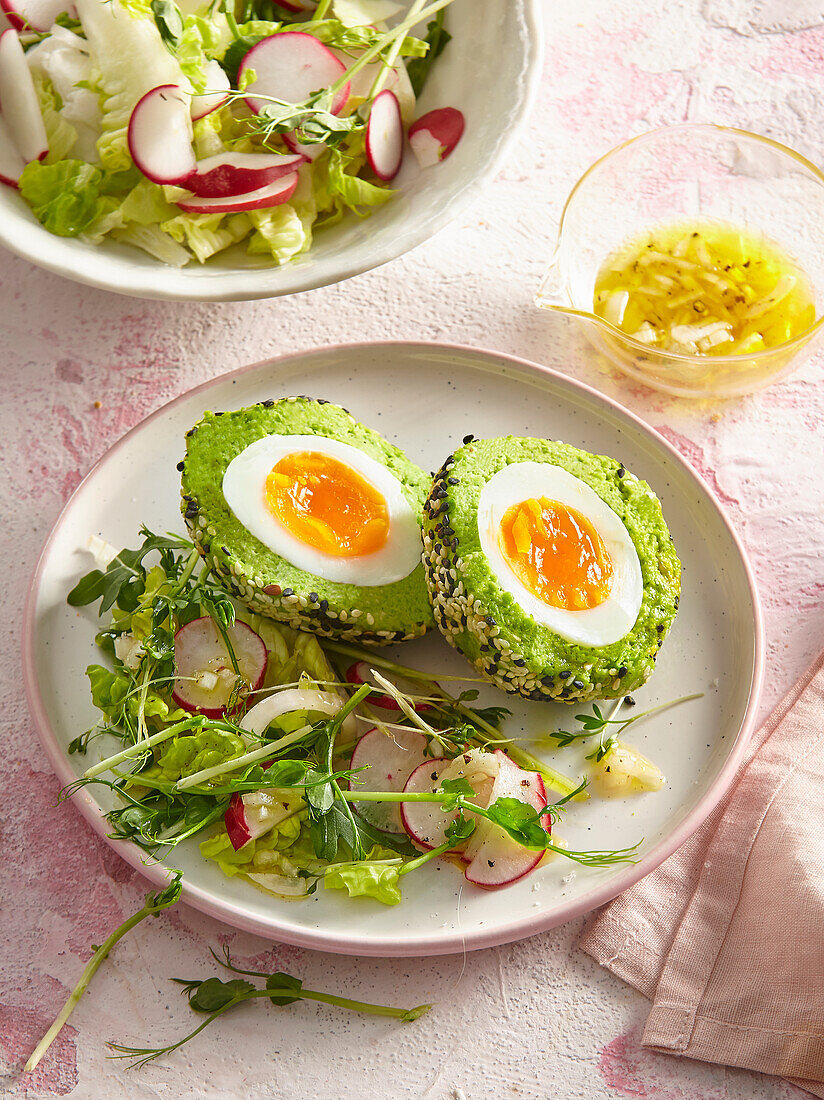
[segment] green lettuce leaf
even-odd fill
[[[53,164],[68,157],[78,137],[77,131],[60,113],[61,104],[60,99],[50,79],[38,69],[33,69],[32,76],[45,126],[48,144],[48,152],[45,160],[47,164]]]
[[[240,737],[228,731],[207,729],[174,737],[162,745],[156,755],[156,764],[146,774],[171,782],[176,782],[182,778],[240,757],[247,752],[248,748]]]
[[[311,243],[311,232],[308,234],[295,208],[287,203],[269,209],[249,211],[249,216],[255,230],[250,239],[247,250],[250,255],[269,255],[279,264],[286,263],[294,256],[307,250]]]
[[[229,215],[219,214],[193,214],[182,213],[162,223],[161,229],[179,243],[188,247],[201,263],[213,255],[239,241],[248,234],[251,223],[247,215],[243,213]]]
[[[100,198],[105,174],[100,169],[81,161],[63,160],[53,165],[35,161],[26,165],[19,182],[20,192],[38,219],[50,232],[67,237],[77,237],[93,222],[100,212]]]
[[[346,889],[350,897],[359,896],[371,897],[387,905],[397,905],[402,899],[399,883],[403,862],[392,853],[375,846],[365,860],[339,864],[328,869],[324,876],[324,886],[328,889]]]

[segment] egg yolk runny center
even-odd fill
[[[265,488],[266,504],[273,515],[288,531],[302,542],[327,554],[339,557],[351,557],[373,553],[385,544],[389,531],[389,510],[384,496],[351,467],[327,454],[316,452],[294,452],[279,460],[268,475]]]
[[[532,498],[514,505],[507,510],[500,523],[500,546],[505,559],[523,585],[545,603],[553,607],[576,611],[590,609],[602,603],[609,594],[613,571],[612,562],[601,537],[586,517],[575,509],[543,497],[539,499]]]

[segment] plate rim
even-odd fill
[[[523,55],[521,95],[513,105],[513,123],[499,135],[481,172],[460,187],[442,204],[424,232],[419,229],[407,244],[394,243],[385,258],[375,261],[364,258],[354,264],[338,266],[331,278],[317,273],[312,265],[305,268],[288,264],[248,270],[240,268],[226,272],[215,271],[213,279],[208,277],[208,267],[176,268],[161,262],[145,267],[128,264],[122,272],[111,266],[108,253],[91,244],[77,250],[74,241],[53,235],[35,220],[26,217],[28,210],[20,212],[20,223],[15,217],[7,233],[0,217],[0,245],[12,254],[38,268],[78,284],[142,300],[201,302],[235,302],[273,299],[335,285],[381,267],[421,247],[454,222],[477,200],[484,186],[496,176],[526,124],[537,100],[545,53],[541,0],[523,0],[523,37],[526,43]],[[26,246],[32,233],[46,244],[46,254],[34,256]],[[272,285],[266,276],[277,276],[285,269],[297,277],[288,285]],[[99,259],[100,263],[83,264],[83,256]],[[204,270],[204,277],[192,277],[186,272]]]
[[[462,343],[388,340],[360,341],[322,345],[257,361],[211,378],[179,394],[139,421],[104,452],[74,489],[55,520],[39,554],[26,595],[22,629],[23,684],[28,705],[41,746],[63,787],[76,777],[52,727],[37,681],[35,641],[38,598],[47,560],[77,495],[135,434],[179,404],[206,391],[256,371],[280,366],[320,355],[338,355],[368,348],[417,350],[423,353],[453,353],[501,361],[525,373],[545,377],[629,420],[642,434],[651,438],[699,487],[716,511],[738,555],[748,587],[754,626],[752,678],[746,708],[726,759],[714,781],[677,827],[639,860],[565,908],[562,913],[525,914],[502,925],[467,933],[452,931],[449,935],[402,938],[398,936],[374,936],[364,943],[355,935],[330,935],[321,929],[280,929],[277,920],[263,922],[232,901],[216,901],[211,893],[184,880],[181,900],[224,924],[295,946],[337,954],[370,957],[431,957],[492,947],[533,936],[583,915],[609,902],[657,868],[698,829],[732,786],[755,724],[764,681],[765,646],[763,615],[754,572],[745,548],[717,495],[678,450],[657,430],[614,399],[591,386],[550,367],[519,356]],[[70,797],[84,819],[109,846],[157,888],[168,882],[166,866],[158,863],[146,866],[145,853],[131,842],[110,838],[102,810],[83,787]]]

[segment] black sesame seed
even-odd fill
[[[624,705],[632,707],[636,705],[636,701],[631,695],[627,695],[624,699]]]
[[[619,478],[624,478],[626,471],[624,466],[620,465],[616,473]]]
[[[325,599],[321,600],[319,605],[321,612],[325,613],[328,609],[328,600]]]
[[[318,594],[314,592],[310,593],[308,598],[311,603],[315,603],[318,602],[319,598]]]
[[[222,546],[221,549],[224,555],[228,556],[230,555],[230,551],[229,550],[226,546]]]
[[[584,682],[579,679],[573,679],[572,683],[574,687],[580,690],[584,688],[585,686]]]
[[[622,677],[627,674],[628,670],[627,666],[621,665],[617,671],[617,676]]]
[[[554,676],[548,675],[541,678],[541,683],[546,686],[550,687],[554,686]]]
[[[197,431],[197,427],[195,426],[186,433],[186,437],[189,438],[193,436],[196,432]]]
[[[485,618],[485,622],[490,626],[497,626],[496,621],[493,616],[487,615]]]
[[[676,610],[678,609],[679,605],[679,597],[676,597],[674,602],[674,606]]]
[[[275,404],[273,399],[265,399],[260,404],[264,407],[271,407]]]
[[[284,588],[282,594],[284,596],[292,596],[294,593],[292,588]]]
[[[568,670],[563,670],[558,674],[561,679],[567,679],[572,676],[572,672]]]
[[[664,632],[665,627],[663,623],[659,623],[656,628],[656,629],[659,634]]]
[[[472,442],[475,438],[473,434],[469,434],[463,437],[463,445],[467,445]]]
[[[523,667],[526,665],[526,661],[523,658],[513,659],[514,666]]]
[[[176,464],[176,469],[180,472],[184,471],[185,464],[182,460]]]

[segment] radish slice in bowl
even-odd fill
[[[245,100],[252,111],[257,114],[266,107],[268,100],[258,96],[266,96],[292,103],[301,103],[314,93],[330,86],[346,71],[346,67],[330,50],[310,33],[289,31],[269,36],[251,48],[242,59],[238,71],[238,82],[241,87],[243,74],[250,69],[254,70],[255,78],[246,88],[260,93],[246,95]],[[333,113],[340,113],[348,98],[350,85],[347,81],[336,95],[332,107]]]
[[[0,115],[0,182],[16,188],[26,163],[19,152],[7,124]]]
[[[13,143],[23,160],[27,163],[43,159],[48,152],[48,141],[41,111],[31,72],[25,58],[24,52],[16,31],[8,29],[0,33],[0,103],[4,120]]]
[[[204,67],[206,81],[204,92],[192,94],[190,108],[192,120],[196,121],[206,116],[223,104],[227,99],[231,90],[231,86],[228,76],[217,60],[211,58]]]
[[[220,197],[204,198],[191,192],[176,200],[177,205],[186,212],[195,213],[226,213],[268,208],[287,202],[297,187],[299,177],[297,172],[293,172],[286,176],[276,179],[271,183],[250,192],[238,195],[225,195]]]
[[[370,165],[377,176],[384,181],[392,180],[400,169],[403,156],[404,135],[398,98],[392,91],[386,90],[379,93],[373,101],[368,120],[365,139],[365,151]]]
[[[427,737],[411,729],[386,732],[373,727],[361,737],[353,751],[350,763],[352,769],[365,768],[349,783],[353,790],[401,792],[412,772],[426,761]],[[399,803],[361,802],[354,805],[360,817],[382,831],[399,834],[404,832]]]
[[[196,171],[186,178],[186,186],[195,195],[206,198],[237,197],[244,196],[261,188],[267,187],[275,181],[293,173],[305,161],[301,155],[286,156],[279,154],[227,152],[209,157],[197,162]]]
[[[77,13],[74,4],[66,0],[0,0],[0,8],[6,16],[12,27],[19,31],[43,33],[49,31],[60,14],[65,13],[71,18],[76,18]]]
[[[193,135],[189,96],[178,85],[168,84],[154,87],[140,99],[133,110],[128,124],[127,139],[130,153],[135,164],[146,177],[154,183],[183,185],[197,167],[192,141]]]
[[[457,145],[464,131],[465,121],[462,112],[454,108],[447,107],[432,110],[417,120],[409,127],[408,135],[410,146],[421,167],[429,167],[447,158]]]
[[[369,663],[365,661],[358,661],[351,665],[345,672],[346,679],[349,683],[359,686],[365,683],[377,689],[368,697],[368,704],[390,711],[400,712],[401,708],[396,700],[383,692],[372,675]],[[393,675],[392,681],[402,694],[413,696],[422,692],[421,684]],[[425,702],[419,702],[414,704],[415,711],[422,713],[433,709],[433,704]]]
[[[189,622],[177,631],[174,642],[176,679],[173,690],[173,699],[182,709],[211,718],[220,718],[236,693],[238,678],[223,639],[210,616],[206,616]],[[246,683],[250,692],[261,688],[266,671],[268,652],[260,636],[245,623],[237,620],[226,632],[232,646],[242,681]]]

